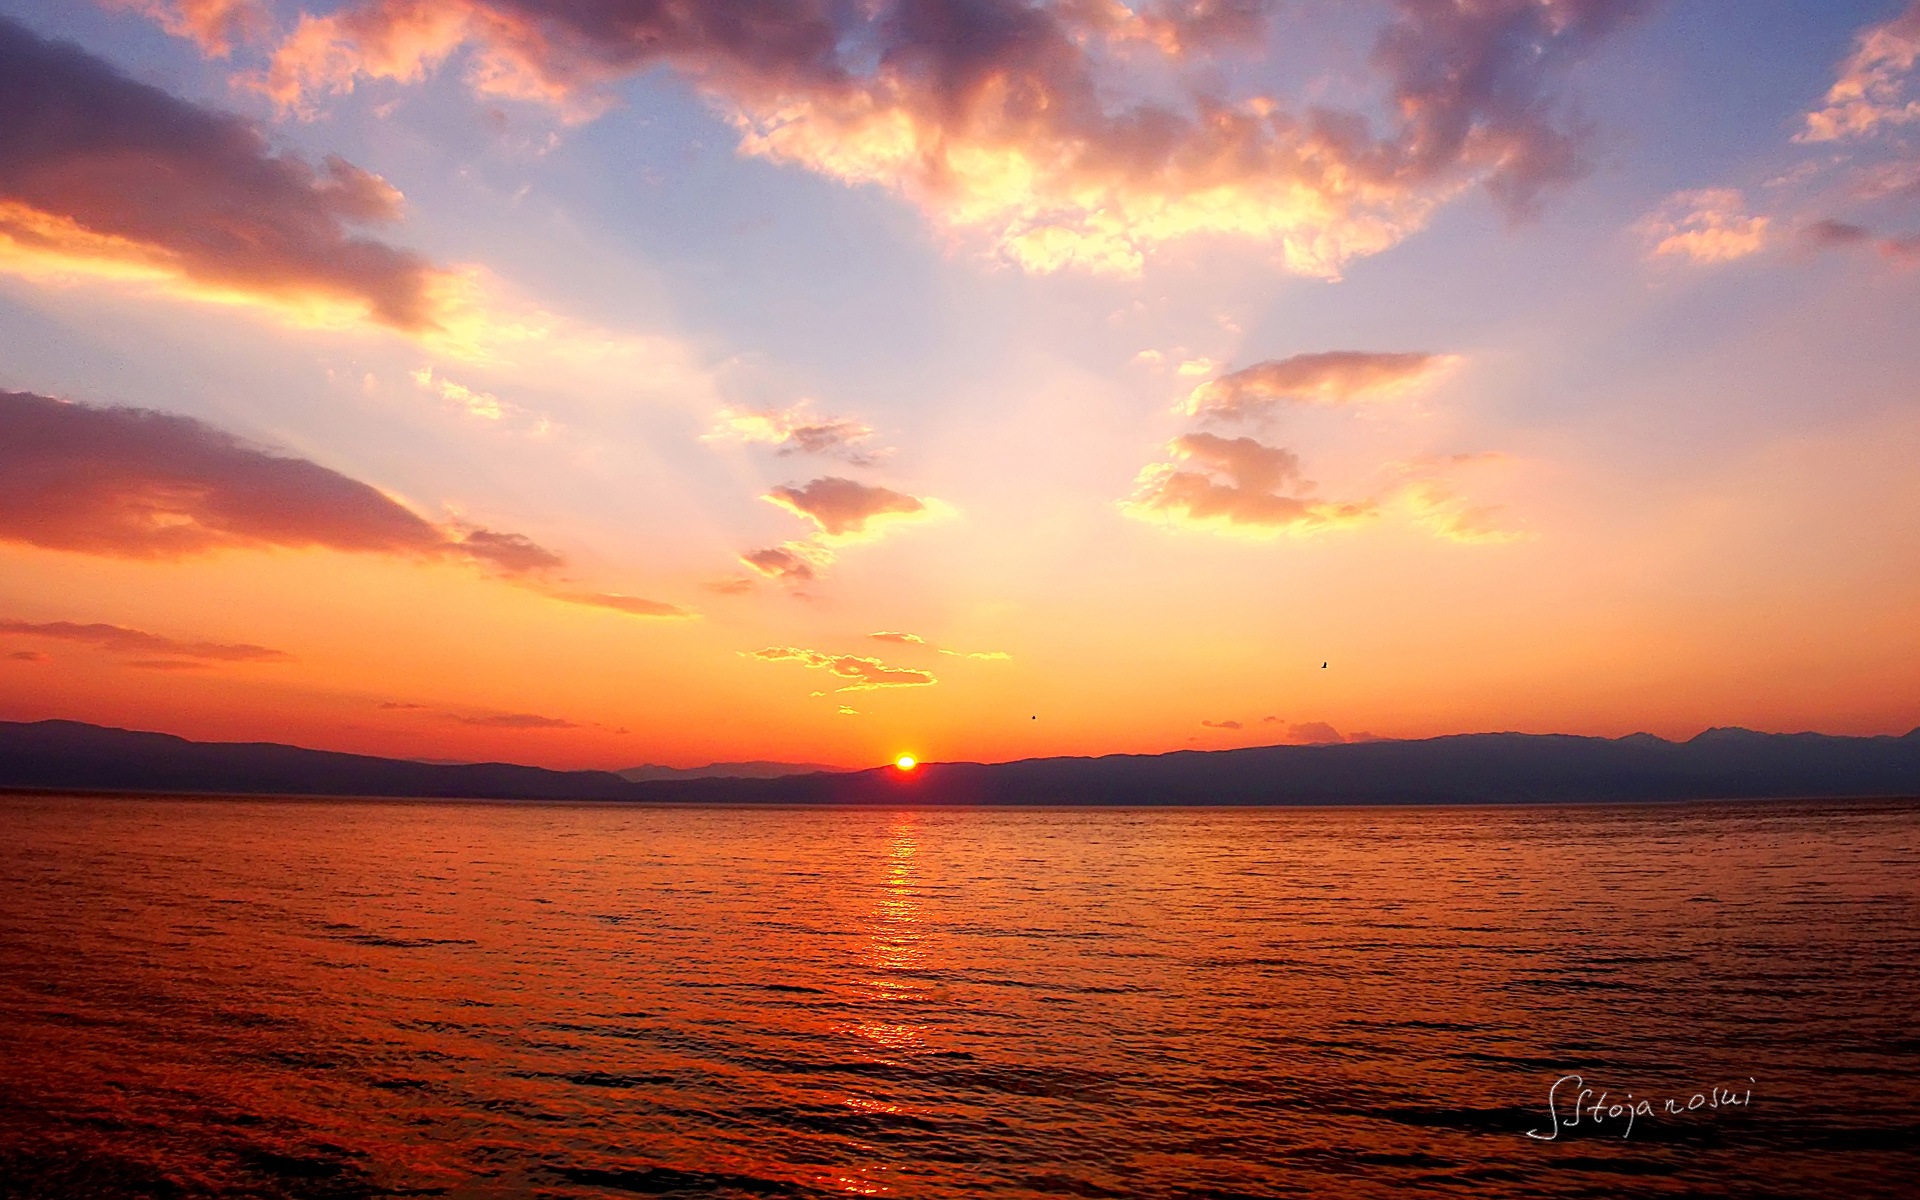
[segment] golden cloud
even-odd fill
[[[875,432],[872,427],[854,418],[817,416],[805,400],[786,410],[772,411],[726,408],[718,414],[716,427],[701,440],[767,444],[774,446],[781,457],[797,454],[837,455],[856,465],[872,465],[883,452],[864,448]]]
[[[852,682],[836,690],[844,692],[896,687],[928,686],[938,682],[931,673],[916,669],[890,667],[875,659],[851,655],[834,655],[796,647],[782,646],[752,652],[749,657],[767,661],[792,661],[813,669],[819,669]]]
[[[1717,188],[1676,193],[1636,226],[1648,242],[1650,258],[1681,258],[1694,263],[1707,264],[1731,261],[1759,252],[1767,243],[1770,218],[1746,214],[1744,197],[1737,189]]]
[[[1793,140],[1812,143],[1834,141],[1868,135],[1885,126],[1904,125],[1920,121],[1920,98],[1909,99],[1907,94],[1916,62],[1920,60],[1920,0],[1915,0],[1901,15],[1867,28],[1858,35],[1853,53],[1841,64],[1834,84],[1824,96],[1822,107],[1806,115],[1805,127]]]
[[[573,120],[604,110],[609,81],[664,63],[689,78],[739,131],[742,152],[903,194],[943,226],[976,235],[1005,259],[1038,273],[1071,267],[1131,275],[1161,246],[1193,237],[1231,236],[1264,244],[1289,271],[1334,278],[1346,261],[1386,249],[1423,225],[1432,209],[1479,182],[1512,214],[1530,212],[1544,190],[1583,173],[1582,135],[1562,114],[1550,87],[1564,69],[1647,5],[1647,0],[1478,0],[1472,5],[1396,0],[1371,54],[1392,120],[1377,136],[1366,114],[1309,106],[1294,111],[1269,94],[1126,100],[1138,86],[1125,67],[1129,49],[1146,49],[1186,67],[1265,41],[1268,5],[1254,0],[1201,0],[1125,5],[1108,0],[920,0],[834,6],[814,0],[761,0],[747,18],[728,5],[645,5],[610,19],[598,9],[527,0],[364,0],[323,17],[304,16],[255,82],[287,110],[310,114],[315,96],[351,90],[361,78],[413,83],[461,53],[476,93],[548,103]]]
[[[136,80],[70,44],[49,41],[0,16],[0,101],[10,132],[0,139],[0,270],[36,281],[86,280],[258,312],[291,327],[336,330],[374,328],[411,337],[435,352],[474,363],[539,359],[539,365],[614,374],[638,362],[684,366],[682,352],[662,339],[619,336],[583,327],[517,298],[481,268],[442,266],[363,232],[400,220],[404,199],[387,181],[333,155],[316,166],[293,154],[275,154],[255,122],[203,107]],[[218,6],[180,3],[163,10],[212,18]]]
[[[432,292],[436,271],[423,258],[353,232],[355,227],[397,220],[402,198],[386,181],[332,156],[316,169],[300,157],[273,154],[261,132],[243,118],[202,108],[135,80],[69,44],[48,41],[0,17],[0,100],[11,132],[0,141],[0,269],[32,277],[76,275],[149,285],[198,299],[263,306],[296,324],[322,325],[364,320],[412,334],[437,328]]]
[[[1140,520],[1269,538],[1282,533],[1306,534],[1358,524],[1374,516],[1375,503],[1318,501],[1305,494],[1313,487],[1301,480],[1298,459],[1292,452],[1245,437],[1229,439],[1206,433],[1191,433],[1176,438],[1167,448],[1180,462],[1151,464],[1139,474],[1133,496],[1122,504],[1122,511]]]

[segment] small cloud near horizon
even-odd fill
[[[584,728],[581,724],[566,719],[528,713],[501,713],[474,715],[452,714],[444,714],[449,719],[467,725],[488,728],[510,730],[547,730]]]
[[[1288,724],[1286,735],[1290,741],[1302,744],[1338,744],[1348,741],[1332,725],[1322,722],[1305,722]]]

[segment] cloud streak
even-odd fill
[[[496,713],[476,715],[447,714],[450,719],[459,723],[484,728],[506,730],[555,730],[584,728],[579,723],[560,718],[528,713]]]
[[[287,661],[291,657],[283,651],[246,643],[227,643],[183,641],[128,627],[102,623],[78,623],[63,621],[37,623],[11,619],[0,619],[0,634],[58,640],[85,645],[117,654],[165,655],[175,659],[230,663]]]
[[[1011,661],[1012,655],[1004,651],[966,651],[938,646],[915,634],[891,631],[882,631],[868,634],[869,639],[898,645],[921,646],[945,656],[983,661]]]
[[[672,619],[690,619],[699,615],[695,611],[667,602],[613,593],[566,591],[549,592],[553,599],[577,605],[607,609],[638,617]]]
[[[1287,358],[1260,362],[1195,387],[1181,408],[1186,415],[1236,421],[1262,415],[1279,404],[1340,405],[1398,397],[1427,385],[1459,362],[1459,356],[1417,352],[1330,351],[1295,355]]]

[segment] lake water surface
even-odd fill
[[[1910,1196],[1920,1173],[1920,803],[1754,804],[1598,808],[914,811],[43,797],[0,796],[0,1196],[349,1197],[384,1195],[785,1197]],[[1565,1124],[1578,1085],[1554,1083],[1566,1075],[1654,1110]]]

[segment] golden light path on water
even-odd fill
[[[0,1196],[343,1197],[411,1194],[457,1197],[1205,1197],[1286,1195],[1564,1197],[1713,1195],[1910,1195],[1920,1070],[1908,999],[1920,981],[1920,807],[1912,803],[1370,810],[778,809],[44,797],[0,799]],[[1752,1104],[1564,1129],[1544,1142],[1552,1083],[1570,1072],[1617,1098],[1752,1089]]]

